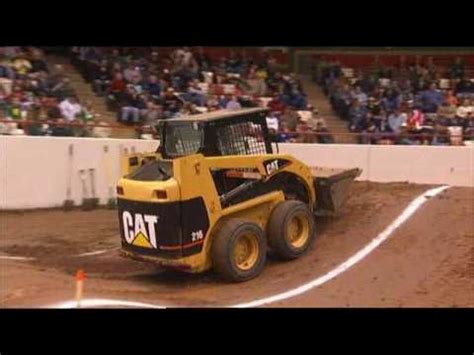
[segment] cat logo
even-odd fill
[[[151,248],[157,248],[156,233],[156,226],[159,216],[153,215],[134,213],[134,218],[131,213],[127,211],[123,211],[122,216],[124,237],[127,243],[140,247]]]
[[[265,168],[266,168],[267,175],[271,175],[271,174],[279,169],[279,164],[278,160],[274,160],[266,164]]]

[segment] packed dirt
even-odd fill
[[[164,270],[152,265],[122,258],[119,254],[118,220],[116,211],[100,210],[89,212],[37,211],[0,213],[0,256],[13,256],[31,258],[26,260],[12,260],[0,259],[0,307],[42,307],[74,298],[75,287],[74,274],[79,269],[84,269],[86,273],[84,296],[88,298],[103,298],[152,303],[167,306],[226,306],[273,295],[297,287],[326,273],[362,248],[396,218],[412,200],[432,186],[397,183],[385,184],[358,182],[354,186],[349,200],[338,216],[317,219],[318,237],[310,253],[295,261],[283,262],[270,258],[261,276],[244,284],[227,284],[211,272],[195,275]],[[269,305],[271,307],[474,307],[474,188],[451,187],[426,203],[386,241],[362,261],[336,278],[302,295]],[[79,257],[80,253],[108,250],[102,254]]]

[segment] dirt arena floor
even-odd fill
[[[164,270],[152,265],[122,258],[117,251],[119,244],[117,212],[108,210],[63,212],[59,211],[6,212],[0,214],[0,256],[14,256],[33,258],[26,260],[0,260],[0,308],[43,307],[56,303],[74,299],[75,289],[74,273],[81,267],[86,273],[84,296],[88,298],[103,298],[151,303],[166,306],[215,307],[247,302],[293,289],[326,273],[361,249],[389,225],[406,207],[412,200],[432,186],[405,184],[384,184],[360,182],[354,185],[351,196],[338,217],[317,219],[318,237],[310,253],[295,261],[283,262],[270,258],[261,276],[244,284],[226,284],[211,272],[199,275],[192,275]],[[363,260],[334,279],[301,295],[268,305],[270,307],[474,307],[474,188],[452,187],[428,201],[383,243]],[[107,253],[80,257],[77,254],[110,249]]]

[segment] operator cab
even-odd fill
[[[215,112],[164,120],[159,123],[160,139],[160,145],[157,151],[166,159],[171,159],[199,153],[205,156],[246,155],[261,154],[273,154],[266,121],[267,110],[260,108],[238,110],[220,110]]]

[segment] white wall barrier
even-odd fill
[[[157,146],[157,142],[142,140],[134,140],[86,138],[40,137],[26,137],[0,136],[0,209],[19,209],[60,207],[67,198],[68,184],[71,188],[71,199],[78,205],[82,204],[83,192],[83,185],[79,174],[81,169],[86,169],[86,180],[89,197],[91,193],[91,186],[88,169],[95,169],[95,190],[101,204],[106,204],[109,197],[109,187],[112,183],[114,196],[115,196],[115,185],[120,175],[120,156],[125,149],[129,152],[154,151]],[[73,145],[73,154],[70,158],[69,146]],[[108,146],[108,153],[104,152],[104,146]]]
[[[77,206],[82,203],[83,187],[79,173],[81,169],[95,169],[96,194],[101,204],[105,204],[109,197],[109,187],[113,185],[113,192],[115,196],[115,185],[120,175],[120,155],[126,150],[130,152],[154,151],[158,145],[157,141],[86,138],[24,137],[0,136],[0,209],[19,209],[60,207],[67,198],[68,185],[71,189],[71,198]],[[280,153],[289,153],[311,166],[323,166],[337,168],[359,167],[364,171],[358,179],[381,182],[405,182],[435,184],[448,184],[458,186],[474,186],[474,147],[391,146],[296,144],[279,144]],[[87,174],[88,193],[91,193],[90,181]],[[68,152],[73,145],[72,159]],[[108,146],[108,154],[104,150],[104,146]]]
[[[380,145],[298,144],[279,144],[280,152],[291,154],[311,166],[324,166],[332,168],[344,168],[358,167],[364,170],[358,180],[365,180],[379,182],[404,182],[428,184],[447,184],[455,186],[465,186],[474,187],[474,146],[449,146],[445,147],[435,146],[406,146]]]

